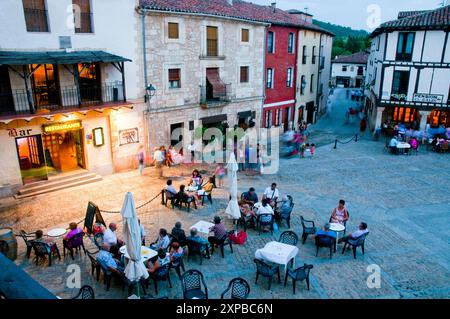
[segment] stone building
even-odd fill
[[[177,128],[187,129],[192,136],[198,127],[216,127],[220,129],[237,125],[245,127],[251,122],[260,123],[263,97],[264,43],[266,22],[256,21],[247,16],[242,8],[248,4],[240,1],[234,3],[223,0],[203,1],[194,1],[190,3],[141,0],[138,10],[145,21],[144,41],[146,61],[147,84],[156,88],[156,95],[150,100],[147,114],[150,150],[159,145],[176,144],[179,140],[178,136],[172,137],[172,132]]]
[[[348,87],[356,88],[360,88],[364,86],[364,81],[369,54],[368,52],[358,52],[352,55],[344,56],[339,56],[332,60],[332,77],[331,81],[333,86],[341,87],[350,88]]]

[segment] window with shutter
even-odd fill
[[[173,89],[176,88],[181,88],[181,70],[179,69],[170,69],[168,70],[169,74],[169,88]]]
[[[249,29],[242,29],[241,37],[241,41],[244,42],[249,42]]]
[[[74,17],[75,27],[75,33],[92,33],[92,15],[91,11],[90,0],[72,0],[73,6]]]
[[[207,56],[218,56],[218,28],[216,27],[211,26],[207,26]]]
[[[23,2],[24,13],[26,25],[27,32],[49,32],[48,23],[47,12],[45,4],[45,0],[22,0]]]
[[[247,66],[241,66],[240,69],[240,81],[241,83],[245,83],[249,82],[249,67]]]
[[[179,39],[179,27],[178,23],[169,22],[168,25],[168,38],[171,39]]]

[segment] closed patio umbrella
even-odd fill
[[[121,213],[123,220],[123,236],[126,246],[128,254],[130,258],[125,269],[125,277],[132,282],[136,282],[142,279],[148,278],[149,274],[141,258],[141,234],[136,211],[134,199],[132,193],[128,192],[125,197]]]
[[[231,152],[229,160],[227,166],[228,174],[228,178],[231,198],[226,209],[225,213],[229,215],[234,219],[240,219],[240,211],[237,199],[237,178],[238,164],[237,164],[234,152]]]

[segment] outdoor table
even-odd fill
[[[63,235],[67,232],[67,230],[63,228],[54,228],[56,229],[52,229],[47,232],[47,236],[50,237],[59,237]]]
[[[410,151],[411,145],[409,143],[403,142],[399,142],[396,147],[397,147],[398,150],[402,150],[403,154],[405,154]]]
[[[195,228],[196,228],[199,233],[202,233],[208,235],[210,231],[210,228],[214,226],[214,224],[209,222],[204,221],[200,221],[190,227],[190,229]]]
[[[336,250],[337,248],[339,232],[343,232],[346,228],[345,226],[339,223],[330,223],[330,230],[336,232]]]
[[[145,262],[156,256],[157,256],[158,252],[145,246],[141,246],[141,259],[144,263]],[[125,258],[129,259],[130,257],[127,251],[126,246],[126,245],[120,247],[119,252],[124,255]]]
[[[255,258],[265,260],[269,262],[276,263],[274,264],[284,265],[285,269],[285,273],[287,270],[287,265],[292,259],[295,267],[295,258],[299,251],[299,249],[295,246],[282,243],[275,241],[273,241],[266,244],[264,248],[256,250],[255,254]]]

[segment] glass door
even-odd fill
[[[33,136],[25,137],[16,139],[16,146],[19,159],[19,164],[21,172],[23,183],[26,184],[28,183],[47,179],[47,175],[48,167],[46,166],[41,135],[35,135]]]

